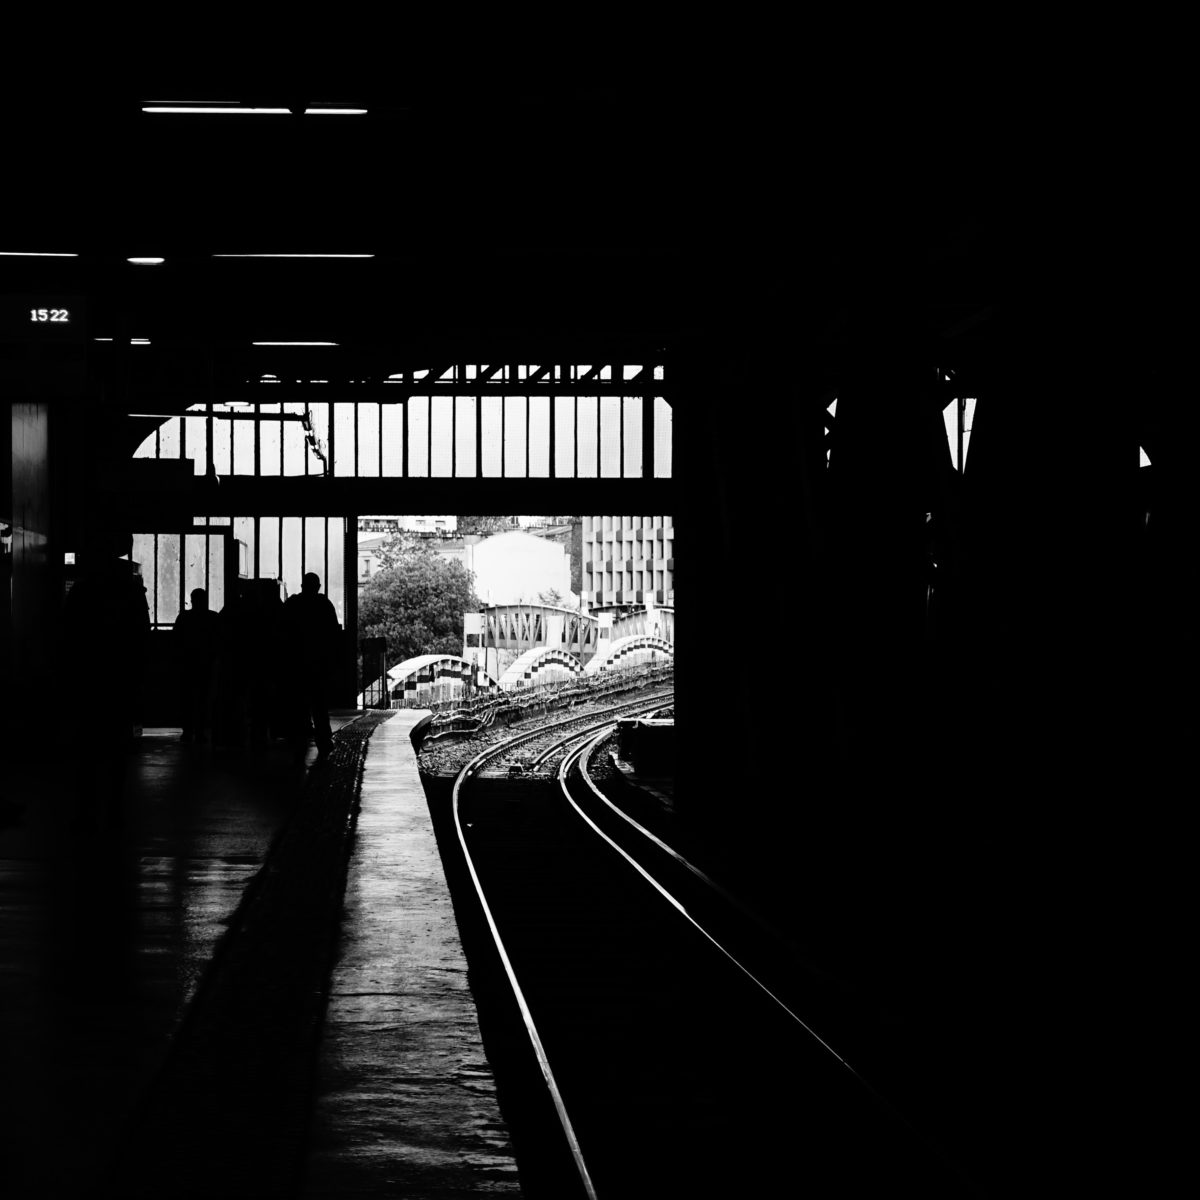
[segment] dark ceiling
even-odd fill
[[[6,229],[3,249],[73,250],[81,259],[2,260],[7,292],[60,287],[92,296],[95,333],[126,312],[134,335],[169,340],[280,337],[380,341],[471,332],[671,338],[734,328],[744,335],[825,340],[855,304],[920,308],[923,320],[953,328],[994,304],[1011,254],[1011,222],[996,222],[996,188],[985,197],[975,185],[980,148],[995,130],[968,106],[954,116],[848,105],[845,94],[814,96],[786,86],[739,88],[696,69],[651,72],[634,63],[591,82],[567,62],[535,71],[482,74],[397,70],[394,84],[267,94],[146,84],[139,90],[110,88],[41,108],[8,139],[17,191],[32,200]],[[287,107],[336,102],[368,109],[364,116],[169,116],[142,112],[143,101],[202,99]],[[370,252],[372,260],[215,259],[215,253]],[[162,255],[162,267],[131,267],[130,255]]]

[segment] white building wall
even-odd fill
[[[517,530],[491,536],[466,547],[466,567],[475,572],[475,592],[484,604],[535,603],[541,593],[555,589],[565,600],[570,595],[570,562],[564,546]]]

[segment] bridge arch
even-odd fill
[[[390,668],[387,674],[389,695],[393,703],[408,704],[435,703],[498,690],[500,684],[481,670],[475,677],[475,665],[460,656],[443,654],[427,654],[408,659]]]
[[[503,690],[511,690],[521,687],[568,681],[580,675],[584,669],[577,658],[559,647],[535,647],[523,653],[508,666],[500,678],[499,687]]]
[[[599,653],[589,661],[584,670],[588,675],[635,665],[673,660],[674,645],[663,638],[642,634],[634,634],[614,639],[608,649]]]

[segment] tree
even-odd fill
[[[549,606],[563,606],[565,603],[565,598],[554,587],[545,591],[540,592],[538,596],[538,603]]]
[[[515,527],[515,518],[509,516],[493,515],[456,515],[458,536],[463,536],[475,534],[486,536],[507,531]]]
[[[413,545],[396,551],[391,565],[372,576],[363,587],[359,599],[359,625],[362,636],[383,636],[387,641],[387,661],[391,665],[422,654],[461,654],[463,646],[463,617],[465,612],[477,610],[480,605],[474,591],[472,574],[459,562],[444,559],[426,547]]]

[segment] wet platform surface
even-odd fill
[[[0,834],[0,1187],[5,1197],[102,1195],[132,1127],[177,1050],[234,916],[299,809],[315,748],[297,765],[282,744],[253,755],[180,744],[177,730],[146,730],[130,753],[122,826],[81,827],[74,812],[75,778],[70,722],[49,750],[11,758],[4,781],[6,823]],[[397,940],[428,933],[436,924],[436,877],[427,882],[418,915],[400,911],[411,894],[393,891],[391,916],[383,902],[394,851],[405,881],[414,881],[421,852],[401,848],[406,835],[395,826],[429,821],[413,761],[409,802],[394,810],[368,790],[361,850],[372,866],[352,862],[342,957],[330,1012],[333,1032],[322,1055],[323,1094],[315,1166],[322,1172],[357,1171],[363,1123],[349,1118],[375,1095],[404,1127],[391,1138],[400,1159],[412,1160],[404,1146],[426,1146],[418,1076],[448,1071],[456,1080],[451,1090],[468,1100],[467,1117],[443,1106],[429,1117],[431,1128],[458,1121],[468,1152],[435,1133],[423,1157],[454,1167],[501,1150],[504,1132],[487,1107],[492,1084],[484,1060],[463,1042],[474,1014],[461,957],[454,961],[452,932],[425,942],[436,951],[428,960],[396,951]],[[399,724],[396,731],[366,751],[383,760],[363,775],[391,796],[402,782],[395,753],[412,750]],[[396,1156],[378,1152],[389,1122],[381,1116],[372,1131],[374,1167],[384,1166]],[[377,1036],[405,1052],[375,1060],[370,1048]],[[306,1157],[307,1120],[294,1129],[294,1157]],[[186,1194],[178,1179],[159,1179],[156,1195]],[[349,1175],[331,1192],[311,1189],[309,1195],[354,1194]],[[444,1011],[450,1034],[440,1031],[443,992],[457,1003]],[[499,1160],[483,1164],[504,1178],[511,1168]],[[393,1082],[378,1062],[401,1064]],[[423,867],[441,871],[435,847]],[[432,1058],[422,1066],[413,1049],[420,1044]],[[436,972],[437,985],[418,978],[426,967]],[[335,731],[356,716],[345,712],[334,720]],[[222,1195],[243,1195],[232,1178]],[[381,962],[404,970],[379,976]],[[361,991],[386,991],[386,997],[354,996]]]
[[[374,732],[364,770],[355,841],[346,887],[344,925],[323,1028],[306,1196],[402,1196],[415,1198],[521,1194],[507,1133],[499,1112],[491,1070],[484,1055],[474,1001],[468,988],[466,964],[409,734],[423,712],[401,711]]]

